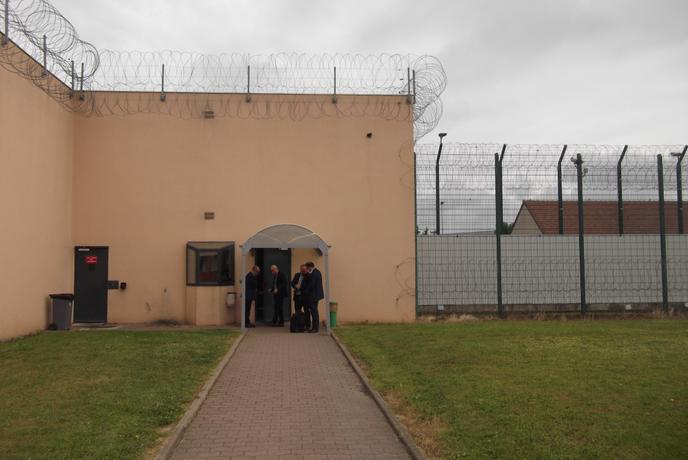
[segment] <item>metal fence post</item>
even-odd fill
[[[2,46],[6,46],[8,44],[9,34],[9,1],[11,0],[5,0],[4,5],[4,31],[2,41]]]
[[[580,306],[581,314],[585,315],[587,311],[586,296],[585,262],[584,229],[584,212],[583,189],[583,162],[581,154],[577,154],[575,162],[577,174],[578,210],[578,218],[579,250],[579,268],[580,290]]]
[[[622,152],[620,157],[617,163],[617,184],[618,204],[618,227],[619,235],[624,235],[624,216],[622,178],[622,162],[626,154],[629,145],[625,145]]]
[[[417,155],[414,147],[413,151],[414,173],[413,191],[414,193],[414,262],[415,266],[414,287],[415,309],[416,318],[419,318],[418,287],[418,283],[419,273],[418,269],[419,265],[418,252],[418,236],[419,232],[418,223],[418,207],[417,203],[418,193],[417,185],[418,181],[417,170]]]
[[[564,221],[563,198],[562,175],[562,161],[567,150],[567,145],[564,145],[561,153],[559,159],[557,167],[557,175],[558,183],[557,181],[558,191],[558,224],[559,234],[562,235],[564,234]]]
[[[407,104],[411,104],[412,103],[411,92],[411,72],[410,67],[407,67],[407,96],[406,101],[407,99]]]
[[[165,64],[162,64],[161,71],[161,86],[160,101],[164,102],[166,100],[165,87]]]
[[[683,235],[684,231],[683,212],[682,188],[682,162],[688,150],[688,145],[686,145],[678,158],[677,165],[676,177],[677,185],[677,203],[678,233]]]
[[[46,76],[48,72],[47,69],[47,37],[44,33],[43,38],[43,65],[42,76]]]
[[[80,100],[84,100],[85,99],[84,90],[83,92],[84,76],[84,64],[82,61],[81,66],[80,85],[80,97],[79,95]]]
[[[435,205],[436,229],[436,235],[441,235],[440,209],[441,205],[440,198],[440,162],[443,145],[443,137],[447,134],[443,133],[439,134],[440,141],[435,167],[435,195],[436,201]]]
[[[247,67],[247,90],[245,98],[246,102],[251,102],[251,91],[250,87],[251,77],[251,67],[249,64]]]
[[[667,264],[666,237],[665,219],[664,198],[663,163],[661,154],[658,153],[657,157],[658,179],[659,209],[659,220],[660,240],[661,262],[662,292],[662,307],[664,313],[668,313],[668,287]]]
[[[338,67],[334,66],[333,79],[333,91],[332,102],[336,104],[337,102],[337,68]]]
[[[72,98],[74,94],[75,90],[75,71],[74,62],[75,61],[71,60],[71,85],[70,98]]]
[[[501,160],[499,154],[495,153],[495,195],[496,225],[495,238],[496,236],[496,260],[497,282],[497,292],[498,314],[502,318],[504,315],[504,311],[502,291],[502,270],[501,247],[501,236],[503,229],[502,188],[502,173]]]

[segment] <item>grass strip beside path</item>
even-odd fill
[[[338,328],[337,334],[367,370],[373,384],[393,406],[419,443],[431,456],[445,458],[516,458],[521,459],[577,458],[652,459],[688,458],[688,321],[631,320],[627,321],[495,321],[460,323],[349,326]]]
[[[53,459],[104,458],[139,459],[160,440],[167,426],[177,421],[238,333],[227,330],[117,331],[81,331],[44,333],[10,342],[0,344],[0,459],[49,458]]]

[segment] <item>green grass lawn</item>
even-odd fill
[[[368,371],[373,384],[393,406],[419,442],[432,457],[451,458],[561,459],[565,458],[666,459],[688,458],[688,321],[633,320],[623,321],[496,321],[432,324],[352,326],[339,328],[336,332]]]
[[[69,459],[140,458],[159,441],[166,426],[177,420],[227,350],[236,333],[226,330],[177,330],[173,331],[97,331],[51,332],[0,344],[0,459]]]

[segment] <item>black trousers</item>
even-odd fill
[[[245,303],[245,325],[249,326],[250,322],[251,305],[254,300],[253,298],[247,297],[246,296]]]
[[[304,315],[305,327],[308,329],[311,325],[311,317],[309,308],[303,300],[301,296],[294,296],[294,304],[295,312],[300,312]]]
[[[284,314],[283,309],[284,301],[284,297],[280,297],[274,296],[274,311],[272,321],[273,325],[274,324],[284,325]]]
[[[316,330],[319,330],[320,319],[319,321],[318,303],[319,301],[315,300],[317,301],[313,301],[309,302],[309,308],[312,319],[312,329],[318,331]]]

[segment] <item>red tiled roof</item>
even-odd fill
[[[659,203],[655,201],[626,201],[624,205],[624,234],[659,234]],[[616,201],[584,201],[584,221],[586,234],[619,234],[618,221],[618,209]],[[529,212],[543,234],[559,234],[558,213],[558,201],[544,201],[526,200],[522,204]],[[578,234],[578,205],[576,201],[563,201],[564,225],[564,234]],[[665,221],[667,234],[678,234],[678,219],[677,202],[665,202]],[[686,215],[684,211],[684,228],[688,229]]]

